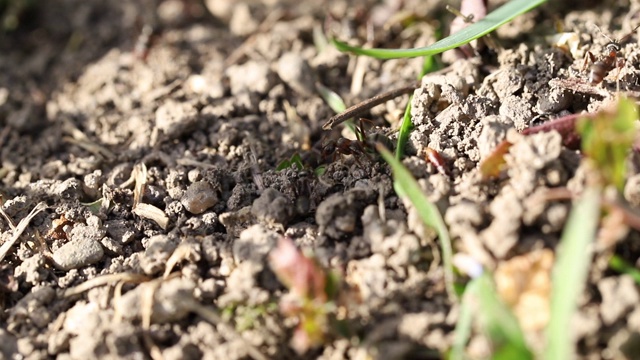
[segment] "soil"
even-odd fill
[[[321,130],[333,112],[316,90],[319,83],[339,94],[348,105],[415,81],[423,59],[378,60],[339,53],[318,36],[328,27],[339,38],[373,47],[408,48],[434,43],[438,25],[446,33],[452,17],[438,1],[216,1],[144,0],[127,2],[98,0],[54,0],[23,9],[16,28],[0,33],[0,134],[3,196],[2,247],[10,249],[0,264],[0,357],[9,359],[194,358],[217,359],[280,358],[441,358],[453,343],[459,306],[447,296],[436,237],[418,221],[414,210],[395,194],[389,166],[363,148],[335,150],[322,145],[341,136],[340,129]],[[542,347],[550,264],[572,204],[569,200],[544,201],[545,189],[567,187],[579,191],[585,178],[578,151],[566,148],[556,131],[523,136],[518,131],[567,114],[596,111],[611,101],[617,90],[634,94],[640,91],[640,49],[635,32],[621,47],[626,61],[596,86],[590,86],[582,66],[588,50],[598,57],[609,40],[594,29],[596,25],[612,38],[621,38],[636,25],[640,1],[585,2],[579,9],[551,3],[520,17],[493,34],[500,49],[478,47],[467,57],[448,52],[440,72],[425,76],[412,101],[413,129],[403,161],[443,214],[457,253],[466,254],[494,272],[499,292],[516,313],[534,350]],[[638,266],[638,232],[623,232],[615,244],[597,252],[573,331],[580,359],[638,359],[637,339],[640,335],[640,292],[632,278],[607,269],[605,255],[614,253]],[[330,332],[321,344],[299,356],[290,345],[298,319],[284,316],[276,306],[288,290],[277,279],[267,258],[283,236],[315,255],[320,265],[338,271],[351,298],[346,310],[347,335]],[[408,98],[399,97],[369,111],[366,133],[385,132],[393,141]],[[504,138],[514,144],[506,155],[507,169],[498,179],[482,180],[478,166]],[[575,48],[554,46],[555,18],[576,37]],[[637,164],[630,174],[624,196],[633,206],[640,206]],[[475,332],[467,351],[471,358],[484,358],[490,350],[483,335]],[[306,169],[275,169],[295,154],[299,154]],[[445,166],[436,166],[423,156],[428,147],[440,153]],[[324,173],[314,171],[324,162]]]

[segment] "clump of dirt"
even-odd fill
[[[13,244],[0,263],[0,352],[5,357],[90,359],[107,357],[198,358],[298,358],[290,344],[298,319],[283,316],[277,305],[286,291],[267,259],[283,235],[314,256],[319,265],[340,272],[345,295],[336,311],[345,331],[332,331],[302,356],[306,358],[439,358],[453,345],[458,309],[446,293],[436,235],[418,220],[414,210],[395,195],[390,169],[364,146],[327,154],[327,141],[339,139],[339,130],[324,132],[321,125],[333,114],[318,92],[319,84],[340,94],[348,105],[413,81],[422,67],[422,59],[378,60],[339,53],[321,35],[325,30],[368,46],[410,48],[435,42],[434,19],[452,19],[437,1],[334,1],[328,6],[312,3],[172,0],[127,2],[56,0],[49,4],[36,4],[21,13],[17,29],[0,33],[0,104],[3,212],[0,244]],[[580,154],[566,147],[557,131],[525,135],[519,132],[553,118],[601,108],[613,99],[616,89],[637,95],[640,55],[635,32],[620,50],[627,62],[607,75],[601,85],[591,86],[582,68],[587,49],[598,57],[607,42],[594,28],[596,24],[614,39],[631,31],[640,3],[632,2],[627,9],[616,3],[578,10],[540,8],[496,32],[500,49],[480,48],[424,77],[411,102],[413,127],[403,162],[443,214],[457,253],[465,253],[496,272],[500,291],[533,335],[529,340],[535,350],[542,346],[541,323],[545,318],[549,266],[572,204],[567,200],[545,200],[546,189],[581,186]],[[580,356],[620,358],[633,353],[640,329],[637,285],[632,279],[595,265],[575,327]],[[402,96],[366,113],[373,124],[393,138],[408,100]],[[505,139],[512,144],[505,158],[507,171],[491,181],[483,178],[478,165]],[[572,51],[548,42],[551,13],[564,15],[565,28],[577,36],[579,45]],[[639,235],[632,230],[613,250],[634,264],[639,251],[631,243]],[[624,192],[628,202],[637,207],[638,159],[630,159],[635,165]],[[470,341],[469,355],[487,356],[487,344],[480,334]],[[275,168],[297,154],[303,167]],[[426,152],[438,151],[444,164],[432,164]],[[29,215],[43,201],[47,209]],[[525,277],[527,284],[509,282]]]

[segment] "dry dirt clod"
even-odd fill
[[[237,95],[246,92],[255,92],[259,94],[265,94],[271,90],[275,84],[275,77],[268,64],[266,63],[254,61],[250,61],[244,64],[231,66],[226,70],[226,74],[229,78],[231,90],[232,94]]]
[[[151,321],[154,323],[164,323],[177,321],[185,317],[191,310],[191,305],[190,301],[194,301],[193,292],[196,286],[190,279],[174,278],[162,282],[159,287],[155,292],[153,306],[151,313]],[[139,319],[142,315],[142,298],[150,283],[143,283],[133,290],[128,292],[122,296],[116,306],[116,307],[124,312],[122,314],[125,319]]]
[[[610,325],[619,320],[624,319],[627,313],[637,306],[640,300],[640,296],[635,282],[629,275],[623,275],[618,277],[610,277],[602,279],[598,284],[598,288],[603,297],[602,303],[600,307],[601,316],[603,321],[606,325]]]
[[[168,101],[158,108],[155,114],[155,123],[157,128],[163,132],[168,139],[174,139],[189,131],[193,130],[198,121],[198,111],[191,103],[181,103],[174,101]]]
[[[282,55],[279,60],[277,66],[277,74],[287,85],[300,94],[306,96],[311,96],[314,92],[314,80],[311,68],[305,59],[301,55],[291,52],[289,52]]]
[[[288,224],[289,222],[295,214],[295,209],[290,200],[278,191],[272,188],[268,188],[263,191],[260,197],[255,200],[251,208],[251,213],[260,221],[271,226],[278,226],[282,227]]]
[[[165,235],[154,235],[146,241],[146,249],[143,256],[140,260],[140,266],[145,273],[151,275],[161,273],[165,268],[167,261],[177,246],[175,242]]]

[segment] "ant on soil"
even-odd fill
[[[619,68],[616,77],[617,82],[622,68],[626,61],[621,52],[621,44],[627,41],[630,37],[640,27],[639,23],[634,29],[624,36],[618,39],[612,39],[604,33],[596,26],[596,29],[609,41],[604,48],[605,49],[598,59],[588,50],[583,66],[583,72],[584,72],[589,60],[592,63],[589,74],[589,81],[590,85],[594,86],[602,82],[609,72],[615,68]]]
[[[325,142],[322,147],[321,156],[324,163],[329,159],[333,162],[341,155],[353,155],[356,162],[359,163],[358,156],[363,155],[369,157],[370,154],[375,152],[375,147],[376,143],[380,143],[388,149],[392,150],[394,146],[391,140],[385,135],[379,132],[374,132],[368,135],[364,129],[364,122],[369,120],[360,117],[358,124],[355,126],[356,140],[352,140],[342,137],[335,139],[331,139]]]

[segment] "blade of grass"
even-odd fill
[[[411,116],[411,106],[413,95],[410,95],[405,111],[402,122],[399,129],[396,147],[396,159],[401,160],[404,154],[404,149],[408,140],[411,131],[413,127]],[[439,67],[433,55],[425,56],[422,69],[418,77],[419,81],[426,74],[435,71]]]
[[[394,175],[394,187],[399,196],[408,198],[415,207],[422,221],[437,232],[440,242],[444,268],[445,285],[448,293],[451,299],[456,299],[456,295],[453,284],[454,278],[452,259],[452,247],[450,238],[444,221],[436,206],[429,201],[416,181],[411,174],[383,145],[377,144],[376,149],[391,167]]]
[[[333,111],[337,113],[342,113],[347,109],[346,105],[341,97],[335,92],[323,85],[317,82],[316,87],[321,96]],[[345,125],[355,134],[357,134],[355,127],[351,119],[345,121]]]
[[[556,263],[553,270],[552,290],[550,303],[551,315],[546,331],[546,348],[544,358],[550,360],[563,360],[573,358],[574,339],[570,338],[571,334],[570,323],[577,306],[578,300],[582,293],[587,277],[591,260],[590,246],[595,238],[600,212],[601,190],[597,187],[589,187],[584,192],[581,199],[574,205],[562,235]]]
[[[479,302],[479,314],[483,330],[490,340],[494,351],[493,355],[490,359],[497,360],[521,359],[519,360],[533,359],[533,355],[526,345],[526,342],[518,321],[507,305],[502,302],[498,295],[490,274],[485,272],[475,280],[477,283],[471,290],[476,291],[475,295]]]
[[[449,353],[448,360],[463,360],[465,351],[466,345],[471,335],[471,331],[473,316],[473,308],[472,304],[473,300],[473,294],[478,293],[477,287],[479,286],[479,282],[477,278],[471,280],[467,285],[460,305],[458,318],[455,329],[455,338],[450,352]]]
[[[409,138],[410,133],[413,127],[411,116],[411,106],[413,95],[410,95],[405,111],[402,122],[399,129],[397,142],[396,147],[396,159],[400,161],[404,154],[404,149]]]
[[[443,39],[427,47],[408,49],[365,49],[349,45],[332,38],[332,42],[337,49],[341,51],[348,51],[360,55],[366,55],[377,58],[382,59],[402,58],[424,56],[436,54],[461,46],[485,35],[517,17],[546,2],[546,0],[512,0],[501,7],[495,10],[482,19]]]
[[[490,358],[495,360],[524,359],[533,359],[533,355],[528,347],[522,330],[517,319],[509,308],[499,297],[490,274],[485,272],[473,279],[467,284],[460,307],[459,317],[456,326],[454,343],[449,354],[448,360],[465,360],[465,348],[470,338],[473,318],[476,313],[483,332],[490,342],[493,353]]]

